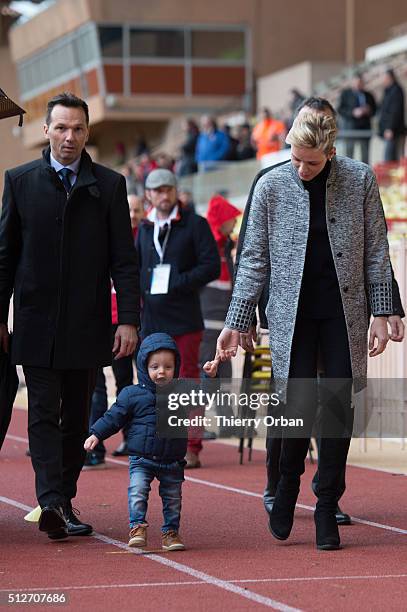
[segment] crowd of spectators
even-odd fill
[[[133,158],[126,160],[125,146],[121,143],[116,144],[116,161],[120,168],[121,173],[125,176],[128,193],[143,195],[145,180],[150,171],[159,168],[171,169],[178,177],[184,177],[195,173],[199,170],[205,171],[214,168],[219,162],[238,161],[253,159],[262,156],[267,149],[267,144],[263,140],[270,138],[270,151],[278,150],[283,147],[286,130],[283,123],[272,118],[270,122],[273,126],[278,125],[279,136],[276,140],[273,133],[267,134],[267,129],[261,131],[258,126],[263,124],[264,116],[271,117],[269,109],[262,109],[259,120],[254,126],[248,121],[234,127],[224,122],[221,126],[214,117],[207,115],[202,116],[199,123],[193,118],[186,118],[183,125],[183,141],[179,148],[179,154],[175,157],[163,152],[152,154],[144,140],[139,144],[137,153]]]
[[[182,127],[183,139],[176,157],[163,152],[152,155],[144,138],[137,143],[136,157],[125,162],[126,152],[123,143],[116,144],[116,158],[126,179],[128,193],[143,196],[146,176],[157,167],[171,170],[179,177],[184,177],[200,171],[207,171],[219,166],[221,162],[241,161],[256,158],[278,151],[285,147],[285,137],[291,126],[297,110],[305,97],[298,89],[294,88],[290,90],[285,113],[280,117],[274,116],[269,108],[262,108],[257,119],[236,125],[218,122],[215,117],[207,115],[202,116],[199,122],[192,118],[185,119]],[[378,132],[384,143],[384,161],[398,160],[402,154],[405,133],[404,110],[404,92],[393,71],[389,69],[384,72],[383,79],[384,89],[382,99],[377,101],[372,93],[366,90],[362,74],[356,73],[349,86],[341,91],[336,105],[342,132],[345,138],[346,154],[352,158],[356,147],[360,147],[362,161],[368,162],[370,138],[374,131],[373,117],[377,116]]]

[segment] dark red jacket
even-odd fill
[[[221,272],[218,280],[225,281],[231,280],[228,263],[225,254],[225,247],[228,241],[228,237],[221,233],[220,229],[222,224],[241,215],[241,211],[220,195],[217,195],[212,197],[209,203],[206,217],[217,244],[221,262]]]

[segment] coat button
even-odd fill
[[[340,252],[338,253],[337,254],[338,259],[339,258],[342,257],[342,253]]]
[[[336,222],[336,218],[332,217],[330,220],[331,223],[335,223]]]
[[[58,225],[62,225],[62,219],[58,217],[56,218],[56,222]]]
[[[343,289],[343,290],[345,293],[348,292],[348,288],[349,290],[348,286],[344,286]]]

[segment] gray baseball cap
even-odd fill
[[[146,189],[157,189],[162,186],[177,187],[177,181],[174,173],[167,169],[163,169],[159,168],[151,171],[148,175],[146,181],[145,185]]]

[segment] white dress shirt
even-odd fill
[[[73,172],[69,177],[70,182],[72,187],[75,184],[79,170],[80,163],[81,159],[80,157],[75,160],[70,164],[64,166],[53,157],[52,152],[50,155],[50,163],[57,173],[60,179],[62,180],[58,172],[63,168],[68,168]]]

